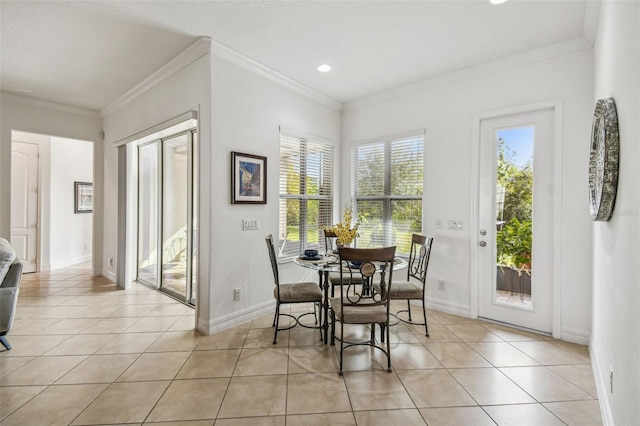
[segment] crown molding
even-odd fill
[[[99,112],[91,110],[66,105],[53,102],[24,96],[2,91],[0,94],[0,100],[3,102],[9,102],[41,108],[59,111],[93,118],[100,118]]]
[[[444,74],[376,94],[372,96],[345,103],[343,107],[343,111],[353,110],[386,101],[403,97],[468,80],[537,62],[552,58],[557,57],[592,48],[590,43],[582,37],[577,37],[571,40],[503,58],[493,61]]]
[[[157,70],[130,90],[100,111],[100,115],[104,118],[109,116],[135,99],[168,78],[174,75],[205,55],[211,52],[211,39],[208,37],[200,37],[186,49],[166,64]]]
[[[321,104],[337,111],[341,111],[343,104],[316,91],[262,64],[257,61],[242,54],[217,41],[212,41],[212,45],[211,50],[213,54],[263,77],[279,84],[297,93]]]

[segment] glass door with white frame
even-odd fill
[[[195,129],[173,135],[142,145],[138,146],[138,263],[137,279],[190,304],[195,304],[195,291],[197,274],[193,273],[196,263],[194,244],[195,227],[194,166]]]
[[[480,124],[480,163],[478,217],[479,230],[478,249],[479,316],[498,321],[544,332],[551,332],[553,323],[553,210],[554,156],[553,109],[542,110],[482,120]]]

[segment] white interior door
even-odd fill
[[[554,110],[550,108],[541,110],[481,120],[480,129],[478,208],[478,296],[478,315],[482,317],[544,332],[552,332],[553,322],[553,266],[554,250],[553,239],[554,211]],[[531,154],[533,169],[533,198],[531,214],[532,228],[531,274],[530,299],[519,286],[523,281],[516,282],[516,297],[499,289],[496,282],[498,273],[496,239],[498,228],[502,226],[499,215],[501,198],[497,193],[497,158],[498,140],[510,131],[521,132],[528,131],[533,144]]]
[[[37,268],[38,224],[38,185],[39,163],[39,145],[21,142],[13,142],[12,147],[11,180],[11,244],[24,264],[23,273],[36,272]]]

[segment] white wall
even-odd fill
[[[591,350],[602,413],[607,424],[628,425],[637,424],[640,418],[640,292],[640,184],[640,104],[640,7],[638,2],[614,2],[606,1],[601,3],[600,16],[595,44],[595,91],[593,100],[611,97],[616,101],[620,136],[620,155],[618,189],[611,221],[593,223],[593,312]],[[614,371],[614,392],[609,391],[609,367]]]
[[[118,148],[114,147],[115,142],[192,110],[199,111],[198,125],[200,145],[200,181],[199,242],[198,253],[200,257],[198,279],[200,283],[198,297],[197,321],[208,325],[210,319],[209,296],[209,260],[211,234],[209,209],[211,180],[211,110],[210,106],[211,92],[211,55],[207,53],[167,76],[149,89],[128,100],[119,107],[104,114],[105,141],[104,168],[105,172],[105,205],[110,206],[111,214],[105,217],[104,228],[104,275],[114,279],[118,266],[116,259],[119,251],[124,249],[124,245],[118,246],[118,229],[125,224],[118,223],[117,211],[118,201],[118,173],[122,172],[118,163]],[[198,44],[197,49],[209,50],[208,43]],[[135,260],[135,253],[128,253],[128,259]],[[112,266],[105,260],[110,258],[114,259]],[[136,238],[129,228],[129,238]],[[132,177],[127,175],[127,180],[132,182]],[[202,332],[208,333],[206,328],[201,328]],[[128,283],[118,283],[124,287]]]
[[[212,171],[211,201],[212,217],[212,240],[211,265],[213,270],[211,300],[214,321],[209,325],[212,331],[227,323],[241,320],[243,314],[256,307],[268,305],[273,306],[273,279],[265,243],[265,236],[269,234],[278,235],[279,191],[279,126],[306,134],[316,135],[340,144],[341,112],[316,102],[285,87],[213,55],[212,94],[212,154],[210,166]],[[231,151],[267,156],[267,205],[230,204],[230,155]],[[280,269],[283,282],[300,278],[306,271],[292,264],[283,264]],[[257,218],[261,227],[257,230],[241,231],[241,218]],[[244,300],[233,302],[233,288],[242,287]],[[336,148],[336,161],[339,161],[340,151]]]
[[[102,194],[102,163],[103,159],[102,142],[100,135],[102,127],[102,121],[97,112],[60,105],[2,93],[0,98],[0,235],[9,239],[10,231],[10,177],[11,145],[12,131],[17,131],[82,140],[93,142],[95,172],[94,187],[94,194]],[[98,197],[94,202],[94,232],[93,236],[94,274],[101,272],[102,235],[102,201]]]
[[[91,260],[92,248],[92,227],[93,213],[74,213],[74,181],[93,183],[93,144],[89,142],[53,137],[51,141],[50,153],[51,163],[50,191],[51,197],[50,219],[51,233],[50,255],[51,269],[57,269]]]
[[[340,132],[340,112],[322,105],[283,86],[214,55],[207,54],[116,109],[105,115],[105,205],[117,206],[118,154],[113,142],[160,123],[191,108],[199,108],[200,174],[199,250],[198,329],[207,334],[253,316],[258,310],[273,306],[273,281],[264,240],[265,234],[278,232],[278,193],[279,125],[339,142]],[[231,150],[267,156],[267,205],[230,205],[230,156]],[[114,257],[119,249],[116,236],[119,224],[115,214],[104,218],[104,257]],[[241,231],[241,220],[248,217],[259,219],[259,231]],[[304,274],[302,268],[284,264],[282,273],[284,277]],[[233,288],[243,288],[243,300],[233,303]],[[105,265],[105,275],[114,276],[116,266]]]
[[[501,71],[480,72],[458,79],[445,79],[412,91],[405,90],[348,105],[343,117],[342,175],[348,176],[350,148],[358,141],[420,129],[426,129],[425,152],[424,234],[436,237],[429,269],[427,299],[442,308],[461,314],[470,314],[477,301],[471,301],[470,242],[478,239],[470,233],[473,179],[471,175],[472,127],[473,115],[534,103],[560,99],[564,106],[562,127],[563,145],[562,223],[561,306],[560,330],[556,330],[556,337],[587,343],[590,329],[591,283],[591,231],[586,197],[588,150],[591,121],[592,91],[592,49],[585,49],[577,52],[514,66],[494,66]],[[441,219],[446,224],[449,219],[463,220],[463,231],[435,229],[435,219]],[[347,201],[349,196],[348,182],[343,181],[342,198]],[[445,280],[447,291],[438,290],[437,280]]]

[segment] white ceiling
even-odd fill
[[[500,5],[491,5],[488,0],[406,1],[107,1],[24,1],[2,0],[0,4],[1,21],[0,46],[1,74],[0,89],[6,92],[98,111],[109,105],[182,51],[200,36],[207,36],[227,47],[301,84],[340,103],[352,101],[415,82],[524,52],[582,38],[591,44],[596,0],[513,0]],[[333,65],[333,72],[322,74],[315,69],[323,62]]]

